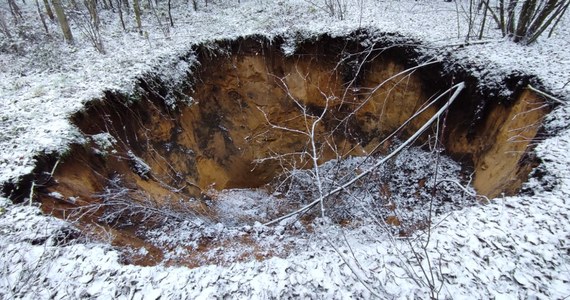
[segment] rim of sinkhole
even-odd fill
[[[441,62],[421,55],[414,48],[414,42],[394,35],[381,36],[358,32],[345,37],[320,36],[314,39],[293,42],[282,38],[269,39],[255,36],[197,46],[192,52],[180,58],[179,66],[186,71],[185,80],[173,82],[151,74],[141,78],[134,96],[107,92],[104,98],[88,104],[71,119],[86,138],[86,143],[72,145],[69,152],[61,157],[43,156],[27,188],[13,193],[15,199],[31,191],[44,212],[72,221],[87,238],[103,240],[123,249],[124,263],[198,266],[211,263],[223,265],[237,261],[282,257],[303,249],[303,241],[311,237],[323,223],[351,226],[378,225],[388,233],[405,237],[428,228],[433,216],[488,201],[488,197],[517,193],[537,163],[531,150],[541,132],[541,121],[551,108],[542,98],[524,88],[531,78],[521,76],[506,77],[503,87],[510,93],[481,89],[475,78],[459,70],[445,70]]]

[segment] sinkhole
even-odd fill
[[[292,42],[279,38],[271,40],[255,36],[197,46],[192,53],[179,60],[192,65],[183,82],[171,83],[156,74],[140,78],[136,96],[107,92],[104,98],[89,103],[71,119],[86,137],[86,143],[74,145],[63,157],[40,159],[34,181],[38,183],[35,194],[44,212],[75,221],[79,227],[118,246],[147,249],[132,252],[127,262],[153,264],[164,260],[168,251],[179,251],[177,243],[156,243],[158,226],[170,226],[165,235],[179,234],[168,220],[189,223],[203,233],[186,246],[186,256],[168,260],[170,264],[199,265],[197,254],[213,247],[228,249],[233,244],[247,245],[252,258],[260,259],[278,254],[264,249],[249,235],[253,230],[245,225],[268,221],[318,198],[317,179],[323,179],[322,188],[328,189],[363,172],[367,161],[387,155],[424,125],[451,98],[449,92],[431,106],[427,104],[455,84],[464,82],[465,86],[448,110],[413,142],[413,147],[366,184],[358,183],[366,191],[375,190],[385,202],[382,207],[396,206],[390,198],[406,189],[386,184],[390,176],[399,178],[401,184],[416,187],[405,196],[411,202],[430,196],[434,185],[425,174],[437,162],[442,166],[457,163],[454,180],[487,197],[517,193],[537,163],[530,148],[540,129],[540,123],[549,108],[540,97],[523,88],[527,79],[520,76],[506,77],[502,88],[512,91],[505,97],[497,90],[481,87],[475,78],[460,69],[445,69],[443,63],[422,59],[418,50],[394,36],[371,37],[362,32],[345,37],[322,36],[297,43],[293,52],[288,45]],[[243,234],[224,240],[202,230],[207,222],[244,226]],[[327,204],[326,211],[333,214],[341,201],[357,201],[339,194]],[[385,219],[391,226],[399,226],[406,221],[387,213]],[[335,214],[335,222],[351,224],[351,214]],[[319,208],[315,207],[304,219],[319,217]],[[304,185],[313,186],[292,194],[290,189]],[[275,211],[269,212],[273,202],[281,203]],[[447,158],[432,161],[434,153]],[[238,253],[234,259],[246,258]]]

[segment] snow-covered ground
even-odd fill
[[[557,134],[539,143],[536,151],[548,173],[541,179],[533,179],[526,185],[534,194],[496,199],[489,205],[468,207],[436,218],[425,252],[415,253],[408,242],[392,238],[374,224],[345,230],[329,225],[318,227],[304,242],[305,250],[286,257],[234,263],[228,266],[207,265],[192,269],[181,267],[120,265],[118,252],[105,244],[62,242],[73,230],[68,223],[42,214],[34,207],[12,205],[6,198],[0,198],[0,298],[63,299],[93,296],[103,299],[114,298],[273,298],[297,297],[314,298],[367,298],[372,296],[370,289],[384,298],[429,298],[429,282],[434,282],[442,297],[511,299],[516,298],[561,299],[570,296],[570,156],[570,108],[564,103],[549,116],[546,131]],[[528,47],[501,40],[491,25],[486,34],[488,43],[458,47],[465,42],[465,23],[461,5],[442,1],[385,1],[367,0],[350,2],[345,20],[338,20],[306,1],[251,1],[211,3],[197,12],[187,9],[173,11],[175,26],[166,38],[150,13],[143,20],[145,34],[141,37],[134,29],[134,16],[126,15],[129,32],[123,34],[116,16],[102,16],[102,34],[107,54],[98,54],[75,27],[76,46],[68,46],[61,41],[55,24],[49,23],[53,36],[47,40],[37,33],[41,30],[32,1],[25,8],[28,40],[9,41],[0,35],[0,153],[0,184],[15,179],[33,170],[35,155],[41,152],[64,152],[71,141],[83,139],[67,118],[89,101],[101,97],[106,90],[135,93],[135,79],[144,74],[157,73],[176,81],[194,66],[180,62],[179,57],[189,55],[192,45],[218,39],[229,39],[251,34],[270,36],[283,35],[293,40],[328,33],[339,37],[361,26],[373,31],[397,33],[421,42],[421,51],[452,64],[479,65],[487,68],[471,71],[490,85],[516,70],[539,77],[545,90],[565,101],[570,101],[570,17],[566,16],[553,36]],[[269,228],[257,225],[256,230],[269,237],[282,235],[280,226]],[[425,242],[428,237],[419,235],[412,243]],[[428,261],[439,275],[429,273]]]

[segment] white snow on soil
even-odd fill
[[[564,103],[549,116],[546,130],[556,134],[538,144],[536,151],[547,171],[546,180],[531,179],[527,186],[535,194],[494,199],[490,204],[473,206],[436,217],[425,251],[413,252],[429,237],[420,233],[413,241],[392,238],[377,223],[345,230],[329,225],[317,226],[314,233],[301,241],[305,250],[283,258],[238,262],[227,265],[205,265],[197,268],[121,265],[117,251],[103,244],[68,242],[65,237],[74,234],[72,224],[41,214],[35,206],[15,205],[0,197],[0,298],[47,299],[72,299],[90,296],[101,299],[236,298],[370,298],[374,292],[384,298],[428,298],[431,282],[442,298],[467,299],[508,299],[519,298],[562,299],[570,296],[570,152],[569,107]],[[420,1],[377,1],[367,0],[350,2],[345,21],[335,18],[306,1],[251,1],[211,3],[197,12],[187,9],[174,11],[175,26],[165,38],[152,14],[144,15],[144,37],[137,35],[132,14],[125,15],[129,32],[123,34],[116,16],[102,16],[102,29],[107,55],[97,54],[75,26],[76,46],[68,46],[61,41],[56,24],[49,23],[52,39],[43,39],[32,0],[23,5],[29,39],[42,39],[38,44],[16,39],[12,44],[0,34],[2,50],[18,48],[0,54],[0,183],[15,180],[33,170],[35,154],[66,151],[68,143],[84,139],[66,118],[82,108],[87,101],[101,97],[106,89],[136,95],[135,79],[143,74],[160,73],[173,82],[190,70],[194,63],[180,64],[179,56],[186,56],[193,44],[219,39],[230,39],[249,34],[272,36],[283,34],[293,39],[324,33],[343,35],[361,26],[381,32],[398,33],[420,41],[425,52],[453,63],[487,66],[484,71],[471,71],[490,84],[516,70],[539,77],[545,90],[565,101],[570,101],[570,27],[567,15],[551,39],[541,38],[537,44],[526,47],[500,39],[493,27],[484,33],[489,43],[456,47],[465,41],[465,24],[458,29],[457,22],[465,17],[463,8],[468,2]],[[281,234],[278,230],[258,227],[270,237]],[[8,17],[9,13],[3,1],[0,10]],[[253,191],[242,204],[258,196]],[[246,216],[253,212],[242,210]]]

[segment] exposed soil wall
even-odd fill
[[[446,144],[448,151],[456,155],[467,155],[472,160],[474,167],[474,179],[472,183],[479,193],[492,197],[498,196],[502,194],[511,195],[515,194],[526,180],[531,170],[537,166],[537,161],[532,156],[531,147],[535,144],[534,140],[539,131],[541,122],[549,109],[542,99],[529,90],[523,90],[510,105],[493,103],[485,116],[478,125],[471,135],[461,131],[460,127],[450,128],[449,140]]]

